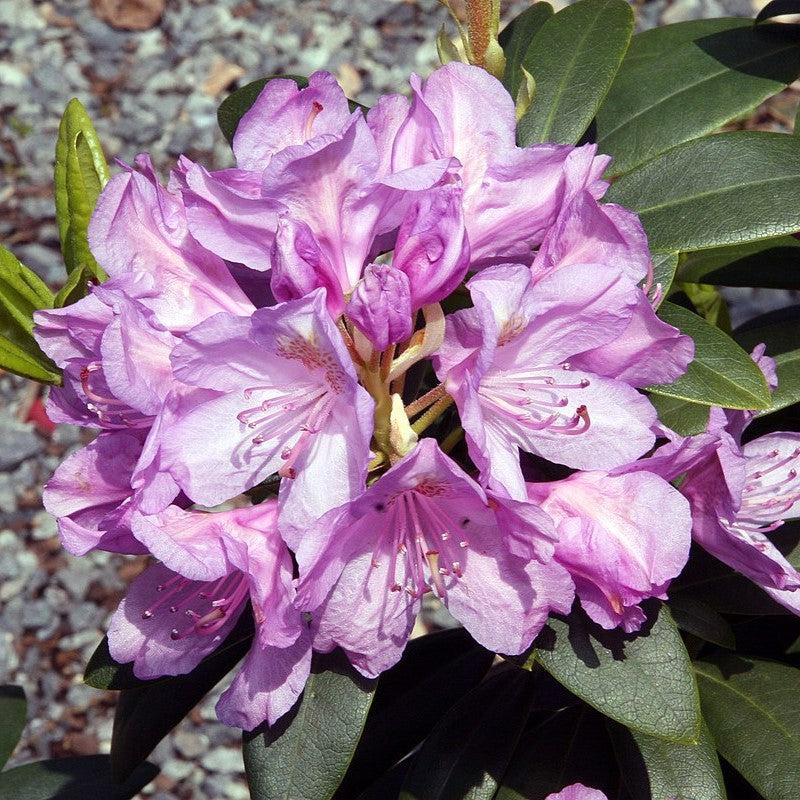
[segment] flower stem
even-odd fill
[[[406,414],[411,417],[423,411],[444,395],[445,390],[442,384],[440,384],[428,392],[410,403],[405,408]]]
[[[423,414],[415,421],[411,427],[415,433],[420,434],[426,430],[429,426],[435,422],[454,401],[450,395],[445,395],[438,400]]]

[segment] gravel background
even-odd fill
[[[228,90],[263,75],[283,72],[305,74],[324,67],[335,72],[349,95],[369,105],[380,93],[401,87],[411,69],[425,73],[437,61],[432,37],[447,15],[435,0],[307,0],[298,3],[275,0],[168,0],[161,21],[141,32],[118,30],[97,17],[88,0],[39,1],[0,0],[0,241],[56,289],[63,280],[52,201],[52,159],[59,118],[68,99],[78,95],[95,122],[108,156],[131,160],[138,151],[149,150],[162,172],[182,151],[216,168],[231,165],[231,154],[216,126],[215,109]],[[54,522],[41,508],[41,488],[66,452],[82,443],[78,428],[52,429],[41,417],[37,386],[0,372],[0,683],[22,684],[28,697],[29,722],[11,764],[66,755],[109,752],[114,695],[85,687],[80,677],[127,582],[143,568],[143,561],[96,553],[77,560],[60,550]],[[162,800],[249,797],[242,778],[239,734],[215,722],[213,693],[152,755],[162,773],[142,794]],[[749,16],[765,3],[758,0],[655,0],[636,6],[638,27],[725,14]],[[785,93],[761,123],[779,128],[783,117],[790,119],[797,94]],[[754,298],[752,292],[733,309],[737,315],[747,314]],[[509,17],[528,5],[518,0],[503,6]],[[768,292],[754,296],[757,304],[772,302]]]

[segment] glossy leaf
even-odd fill
[[[778,381],[778,388],[773,392],[771,406],[759,416],[764,416],[781,410],[800,401],[800,307],[793,306],[764,314],[751,320],[734,332],[734,338],[747,350],[752,350],[757,344],[766,344],[766,354],[774,358]]]
[[[623,781],[633,800],[726,800],[727,795],[719,761],[714,743],[706,725],[702,724],[698,743],[691,745],[678,744],[625,729],[610,722],[610,727]]]
[[[657,411],[659,420],[670,429],[682,436],[696,435],[704,431],[708,423],[710,411],[710,406],[691,402],[677,398],[653,393],[649,395],[649,399]]]
[[[582,611],[576,609],[565,619],[553,618],[537,640],[529,662],[539,663],[566,688],[605,715],[633,729],[667,739],[687,742],[695,740],[700,722],[697,694],[687,652],[668,610],[652,603],[648,625],[637,635],[625,635],[620,630],[604,631],[589,620]]]
[[[669,604],[670,612],[679,628],[706,641],[713,643],[725,648],[732,649],[736,646],[735,636],[731,627],[725,619],[710,606],[700,601],[678,595],[670,599]]]
[[[783,15],[793,15],[800,14],[800,2],[797,0],[772,0],[760,10],[756,18],[757,23]]]
[[[599,151],[614,156],[609,172],[613,175],[623,174],[678,145],[714,131],[727,122],[747,112],[782,89],[800,75],[800,43],[777,25],[754,27],[751,20],[736,18],[718,18],[683,22],[646,31],[634,36],[624,61],[597,115],[597,140]]]
[[[418,637],[410,642],[400,662],[382,675],[359,744],[344,780],[336,793],[336,798],[351,798],[361,791],[421,742],[439,720],[452,706],[481,681],[492,665],[494,654],[476,644],[464,629],[458,628]]]
[[[218,108],[217,113],[218,124],[228,142],[232,143],[235,132],[240,120],[255,102],[265,85],[275,77],[287,78],[295,81],[301,89],[308,86],[308,80],[301,76],[287,75],[285,76],[271,76],[253,81],[234,91],[224,99]]]
[[[90,271],[85,265],[81,265],[69,273],[67,280],[60,290],[56,294],[54,300],[54,308],[61,308],[74,303],[85,297],[88,293],[89,285],[92,281],[92,276]]]
[[[9,685],[2,685],[0,689],[0,770],[6,764],[18,743],[27,720],[27,705],[24,691],[21,686]]]
[[[536,683],[525,670],[506,670],[487,680],[460,701],[441,721],[423,744],[406,778],[400,794],[400,800],[455,800],[460,797],[475,800],[491,800],[498,788],[498,782],[509,762],[532,710]]]
[[[55,172],[54,178],[55,184],[56,213],[62,252],[68,273],[82,266],[100,282],[107,277],[92,255],[87,240],[87,229],[99,194],[109,179],[109,171],[98,136],[85,109],[78,99],[74,98],[68,103],[61,120],[56,147]]]
[[[792,236],[784,236],[778,238],[688,253],[682,258],[678,273],[678,280],[726,286],[800,289],[800,240]]]
[[[124,783],[115,782],[111,775],[110,757],[106,755],[65,758],[34,762],[0,773],[0,797],[10,800],[96,800],[129,800],[138,796],[141,790],[156,777],[159,768],[149,763],[142,764]]]
[[[553,7],[548,2],[536,2],[512,20],[499,34],[499,42],[504,52],[506,59],[506,63],[503,82],[512,97],[516,98],[521,81],[521,69],[526,53],[532,42],[534,37],[541,27],[553,14]]]
[[[704,716],[719,751],[766,800],[796,800],[800,771],[800,704],[796,701],[800,693],[800,670],[783,664],[735,655],[708,661],[697,661],[695,666]]]
[[[60,383],[60,372],[48,357],[43,353],[33,337],[33,315],[36,310],[53,307],[53,294],[36,274],[20,263],[10,251],[0,247],[0,368],[46,383]]]
[[[657,252],[652,254],[653,272],[653,284],[661,284],[661,290],[664,297],[670,292],[676,273],[679,261],[679,254],[676,252],[669,252],[659,253]]]
[[[207,693],[235,667],[250,647],[250,638],[239,635],[238,641],[206,658],[189,674],[153,681],[139,687],[123,690],[118,697],[111,743],[111,758],[115,779],[124,780],[142,763],[158,744],[200,701]],[[245,620],[237,624],[237,628],[251,624],[245,616]],[[231,642],[232,633],[225,642]]]
[[[536,98],[530,110],[518,123],[517,137],[521,146],[539,142],[576,143],[587,129],[610,87],[627,49],[633,29],[633,15],[629,4],[621,0],[580,0],[551,17],[542,25],[522,59],[522,65],[536,81]]]
[[[608,789],[617,779],[613,752],[603,717],[584,704],[573,704],[554,711],[540,712],[532,716],[515,749],[511,760],[502,777],[501,784],[493,800],[538,800],[561,790],[564,786],[579,783],[597,788]]]
[[[271,728],[263,728],[244,735],[243,756],[248,783],[253,800],[327,800],[333,796],[347,769],[361,735],[374,693],[376,681],[366,679],[355,671],[342,652],[338,650],[326,655],[316,655],[311,674],[301,698],[292,710]]]
[[[647,387],[652,393],[706,405],[745,409],[765,409],[770,407],[771,399],[769,388],[763,375],[747,353],[727,335],[688,310],[665,301],[659,309],[659,317],[691,336],[695,343],[695,356],[685,374],[671,384]]]
[[[775,237],[800,230],[800,142],[795,136],[757,131],[736,131],[706,137],[680,145],[625,175],[613,184],[606,195],[608,201],[621,204],[637,212],[648,234],[651,248],[661,251],[686,251],[717,247]]]

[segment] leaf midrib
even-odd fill
[[[613,128],[598,139],[598,144],[604,143],[619,130],[627,126],[636,119],[670,100],[703,84],[732,72],[739,71],[737,67],[746,67],[765,58],[772,58],[786,52],[797,49],[797,45],[792,45],[787,47],[772,51],[768,54],[744,60],[733,67],[724,67],[721,71],[710,74],[693,83],[684,86],[660,98],[655,102],[643,108]],[[787,85],[780,81],[763,77],[763,80],[769,80],[777,84]],[[693,39],[692,44],[697,42]]]
[[[724,681],[704,671],[696,661],[693,666],[696,673],[706,679],[722,687],[731,693],[739,697],[747,703],[757,710],[762,712],[765,717],[772,722],[777,730],[788,738],[800,757],[800,738],[792,734],[791,730],[785,727],[767,708],[756,703],[751,697],[735,687],[729,682]]]

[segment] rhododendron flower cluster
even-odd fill
[[[88,231],[92,253],[110,278],[72,306],[36,313],[36,337],[65,376],[48,400],[51,419],[96,429],[95,440],[66,459],[45,489],[45,506],[57,516],[63,545],[76,556],[97,549],[154,556],[111,620],[110,654],[141,678],[187,673],[218,647],[249,607],[256,626],[251,650],[217,708],[221,721],[247,729],[276,721],[295,704],[309,675],[312,653],[341,648],[358,672],[373,678],[399,661],[426,593],[432,593],[483,647],[508,656],[526,652],[551,614],[567,614],[575,601],[602,628],[637,632],[645,622],[642,601],[664,597],[688,560],[691,538],[800,613],[800,577],[764,535],[800,509],[800,436],[776,433],[740,446],[747,414],[714,409],[707,432],[684,440],[663,427],[642,388],[680,378],[693,358],[693,341],[654,314],[661,298],[643,229],[635,213],[603,201],[609,160],[592,145],[515,145],[515,103],[500,82],[478,67],[452,62],[425,79],[411,78],[411,96],[388,95],[367,113],[352,109],[332,75],[318,72],[302,90],[292,80],[272,79],[240,122],[233,140],[236,167],[215,172],[182,157],[163,186],[145,155],[113,177],[100,196]],[[601,797],[601,793],[576,785],[553,797]],[[759,350],[754,356],[772,378],[770,360]]]

